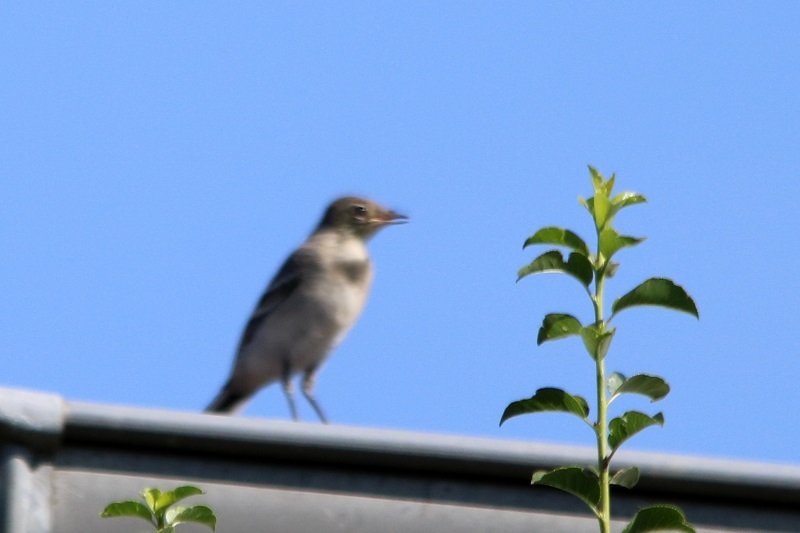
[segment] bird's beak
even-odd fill
[[[387,210],[379,214],[374,220],[377,224],[384,225],[403,224],[409,222],[409,217],[403,215],[391,210]]]

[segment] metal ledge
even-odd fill
[[[55,395],[0,388],[0,437],[44,448],[73,443],[202,453],[223,457],[282,459],[367,467],[397,467],[451,475],[502,478],[528,478],[532,470],[568,464],[592,464],[595,450],[582,447],[335,425],[326,425],[107,405],[63,400]],[[719,498],[740,498],[755,502],[797,504],[800,500],[800,466],[739,461],[663,454],[621,451],[615,463],[618,467],[638,465],[643,473],[638,490]]]
[[[388,499],[404,494],[398,501],[439,486],[461,487],[464,497],[447,496],[436,501],[482,506],[506,506],[511,514],[522,510],[533,493],[554,513],[570,512],[546,489],[530,492],[527,483],[533,470],[568,464],[591,464],[596,454],[592,448],[336,425],[326,425],[148,409],[68,401],[51,394],[0,388],[0,446],[7,454],[5,481],[13,484],[13,465],[25,463],[31,478],[44,487],[50,479],[47,469],[53,468],[57,494],[74,494],[83,472],[113,475],[148,478],[157,472],[174,479],[192,479],[199,471],[209,483],[270,487],[304,491],[308,489],[355,499],[372,493]],[[643,476],[635,490],[620,492],[619,508],[628,513],[646,501],[667,500],[694,507],[694,514],[708,525],[740,524],[739,515],[755,525],[771,519],[774,524],[758,531],[785,531],[780,524],[795,522],[800,506],[800,466],[635,452],[619,453],[615,466],[639,465]],[[49,488],[45,487],[38,496],[31,491],[26,505],[5,501],[6,523],[20,523],[20,509],[41,507],[39,501],[48,501]],[[741,513],[732,518],[728,511],[738,508]],[[5,496],[26,493],[8,489]],[[261,472],[255,477],[247,477],[247,471]],[[403,488],[404,483],[413,483],[414,489]],[[238,477],[224,477],[236,470]],[[756,530],[749,524],[742,532]]]
[[[64,415],[64,401],[60,396],[39,392],[18,389],[0,388],[0,442],[14,442],[38,450],[52,450],[58,447],[63,433]]]

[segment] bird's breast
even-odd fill
[[[360,239],[334,232],[323,232],[312,237],[313,246],[317,259],[313,273],[309,274],[305,294],[311,300],[310,304],[318,310],[318,315],[330,324],[335,333],[334,346],[339,341],[355,322],[364,307],[372,280],[372,265],[364,242]]]
[[[372,268],[368,259],[357,261],[349,260],[339,262],[331,267],[320,280],[320,286],[317,292],[320,298],[320,304],[329,310],[339,326],[343,328],[349,328],[355,320],[365,305],[372,279]]]
[[[338,262],[334,265],[334,269],[349,282],[358,285],[369,284],[369,280],[371,275],[371,266],[368,260],[347,260]]]

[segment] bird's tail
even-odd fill
[[[248,397],[248,396],[232,391],[227,384],[206,408],[204,412],[215,413],[233,413],[239,408]]]

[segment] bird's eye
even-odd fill
[[[353,214],[357,216],[362,216],[366,214],[367,210],[364,206],[360,205],[353,205],[351,209]]]

